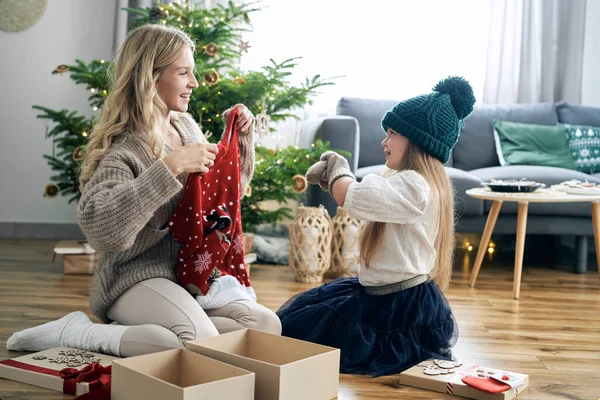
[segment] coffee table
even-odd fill
[[[470,280],[470,286],[474,286],[490,239],[500,210],[503,202],[518,202],[517,226],[514,273],[513,290],[513,298],[518,300],[520,293],[520,288],[528,209],[529,203],[587,202],[591,203],[592,211],[592,219],[596,254],[600,278],[600,195],[582,195],[568,194],[546,189],[540,189],[531,193],[515,193],[493,192],[487,188],[475,188],[466,190],[466,194],[474,198],[492,201],[492,205],[489,213],[473,268]]]

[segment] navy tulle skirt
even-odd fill
[[[283,327],[282,335],[341,349],[341,361],[340,372],[345,373],[378,376],[399,373],[429,358],[451,359],[450,348],[456,343],[458,329],[446,298],[434,282],[429,281],[405,290],[383,295],[369,295],[356,277],[341,278],[299,294],[289,300],[277,312]]]

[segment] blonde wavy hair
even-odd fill
[[[431,275],[436,284],[443,290],[447,288],[450,282],[453,265],[453,253],[455,244],[454,225],[454,192],[449,178],[441,161],[425,152],[409,141],[407,149],[398,170],[413,170],[422,175],[431,187],[432,194],[430,198],[437,203],[431,205],[439,207],[439,228],[434,245],[437,255],[435,265]],[[360,257],[367,269],[380,248],[386,224],[382,222],[368,222],[363,230],[360,241]],[[390,176],[394,170],[388,170],[383,175]]]
[[[167,131],[167,106],[156,90],[163,71],[173,64],[185,48],[195,51],[195,46],[192,40],[183,32],[177,29],[156,24],[142,26],[130,32],[118,53],[110,73],[111,89],[105,101],[100,118],[89,137],[81,170],[80,179],[81,189],[90,180],[107,151],[119,135],[124,134],[136,136],[146,140],[155,156],[159,158],[163,156],[164,148],[164,136]]]

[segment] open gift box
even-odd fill
[[[212,337],[188,341],[185,345],[187,349],[255,373],[255,398],[263,400],[307,400],[333,399],[338,396],[340,356],[340,350],[329,347],[249,329],[245,329]]]
[[[254,400],[254,389],[255,377],[253,373],[185,349],[175,349],[146,355],[117,360],[113,361],[113,369],[111,393],[111,400],[212,400],[216,399],[247,400]]]

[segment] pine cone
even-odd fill
[[[165,15],[161,8],[155,6],[151,9],[150,14],[150,18],[151,22],[157,22],[162,19],[163,19]]]

